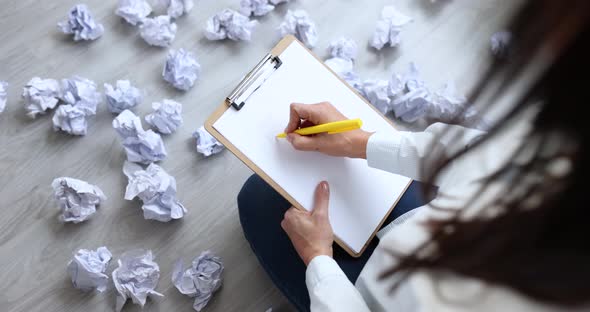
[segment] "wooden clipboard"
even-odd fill
[[[205,129],[214,137],[243,162],[247,166],[263,179],[295,207],[302,210],[305,210],[302,205],[291,196],[279,185],[229,141],[218,131],[212,125],[229,109],[233,109],[231,103],[226,99],[221,104],[210,116],[205,123]],[[275,56],[279,56],[292,44],[298,44],[303,47],[321,63],[329,71],[358,96],[377,113],[383,118],[394,128],[394,124],[369,103],[358,92],[342,79],[326,65],[312,52],[293,36],[289,35],[285,37],[271,50],[270,55]],[[373,239],[378,231],[399,201],[399,197],[391,207],[388,212],[381,221],[373,233],[358,253],[355,252],[342,241],[335,236],[336,243],[344,249],[349,254],[353,257],[360,257]],[[402,193],[405,192],[411,183],[411,180],[406,186]]]

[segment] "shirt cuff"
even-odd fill
[[[308,290],[312,291],[318,284],[324,280],[329,277],[337,276],[341,276],[347,279],[347,277],[333,258],[325,255],[317,256],[311,260],[307,267],[306,274],[306,283]]]
[[[400,148],[402,137],[401,135],[395,133],[381,132],[376,132],[369,137],[366,150],[367,162],[370,167],[384,170],[388,170],[393,160],[392,156],[397,154]]]

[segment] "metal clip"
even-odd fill
[[[227,106],[233,106],[236,110],[240,110],[244,105],[248,97],[261,86],[272,73],[282,65],[282,61],[278,57],[271,54],[267,54],[243,79],[230,94],[226,99]]]

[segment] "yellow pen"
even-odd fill
[[[358,118],[356,119],[344,120],[340,121],[327,123],[309,127],[297,129],[294,132],[300,135],[309,135],[323,133],[327,132],[329,134],[339,133],[353,130],[360,129],[362,125],[362,121]],[[278,138],[286,138],[287,134],[285,133],[281,133],[276,136]]]

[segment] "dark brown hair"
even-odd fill
[[[525,112],[535,111],[533,125],[511,159],[526,159],[526,161],[510,161],[492,175],[482,180],[480,195],[497,182],[504,183],[503,194],[486,203],[476,216],[464,217],[470,205],[481,199],[476,195],[469,199],[464,209],[455,209],[450,218],[443,221],[431,221],[426,225],[433,237],[408,256],[391,250],[391,254],[399,259],[399,264],[383,273],[382,278],[395,276],[399,278],[393,289],[415,270],[428,270],[434,272],[448,272],[511,288],[535,300],[567,306],[590,305],[590,210],[588,210],[590,169],[590,116],[586,115],[590,92],[590,0],[563,1],[545,0],[531,0],[526,2],[514,16],[507,28],[513,35],[510,53],[505,60],[492,59],[488,69],[469,97],[472,104],[482,99],[485,92],[492,92],[485,102],[491,103],[503,95],[538,55],[543,54],[549,59],[546,66],[505,115],[494,125],[483,139],[449,157],[441,157],[436,163],[423,166],[426,181],[433,182],[450,163],[476,150],[516,122],[523,119]],[[496,212],[492,218],[489,213],[492,209]],[[441,136],[452,134],[449,130]]]

